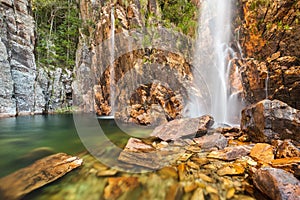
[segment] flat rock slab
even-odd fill
[[[292,175],[292,174],[281,169],[267,167],[259,169],[255,173],[253,179],[254,185],[263,193],[269,197],[273,200],[281,200],[283,199],[288,200],[300,200],[300,181]]]
[[[218,133],[214,133],[210,135],[205,135],[201,137],[192,139],[203,149],[207,149],[208,150],[212,148],[224,149],[228,144],[228,142],[227,138],[222,135],[223,134]]]
[[[142,140],[135,138],[130,138],[126,146],[119,156],[117,160],[127,163],[135,165],[140,167],[149,169],[154,170],[159,169],[169,164],[173,161],[178,159],[183,153],[184,149],[179,147],[174,146],[166,145],[164,147],[157,149],[152,146],[152,145],[144,143]]]
[[[243,146],[239,146],[227,147],[222,150],[214,151],[210,152],[207,157],[210,158],[214,158],[222,160],[231,161],[235,160],[244,156],[246,156],[251,153],[250,152],[253,147],[253,145],[241,145]]]
[[[12,200],[16,200],[20,199],[24,196],[32,191],[37,189],[47,184],[56,180],[64,175],[70,171],[82,165],[82,160],[77,157],[73,157],[64,153],[59,153],[44,158],[37,161],[31,165],[27,167],[21,169],[7,176],[0,179],[0,199]]]
[[[174,140],[184,137],[194,137],[198,134],[205,134],[208,128],[209,128],[213,125],[214,121],[212,117],[207,115],[206,115],[196,118],[190,118],[176,119],[165,124],[163,124],[155,128],[151,135],[160,138],[160,139],[165,141]]]

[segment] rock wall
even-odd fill
[[[129,29],[144,29],[148,24],[161,26],[160,17],[160,9],[156,0],[142,1],[137,0],[127,1],[118,1],[114,2],[106,1],[97,2],[88,0],[80,0],[80,13],[84,24],[80,31],[80,38],[75,71],[76,79],[73,83],[74,97],[75,105],[78,105],[80,109],[86,112],[91,112],[95,111],[98,115],[108,115],[112,113],[111,100],[112,95],[110,86],[112,70],[114,74],[113,86],[115,91],[115,101],[120,101],[122,106],[117,107],[115,110],[124,109],[120,111],[127,116],[119,115],[123,121],[128,121],[147,124],[150,119],[151,107],[161,107],[160,112],[164,113],[164,118],[169,120],[180,116],[182,109],[182,99],[175,94],[180,94],[180,87],[174,88],[172,84],[157,88],[153,81],[159,78],[152,74],[145,72],[145,67],[154,74],[161,74],[157,67],[145,66],[156,63],[164,68],[169,68],[174,71],[175,75],[179,81],[179,85],[183,85],[184,79],[191,80],[191,66],[182,54],[178,54],[154,48],[130,49],[135,44],[124,40],[119,40],[116,35],[114,50],[116,52],[120,52],[122,48],[127,48],[129,52],[122,54],[116,58],[112,65],[107,49],[111,48],[112,22],[112,14],[115,19],[115,35],[122,34],[129,34]],[[132,88],[131,94],[124,94],[120,88],[129,84],[133,81],[138,81],[139,76],[148,78],[142,78],[139,80],[145,84],[139,87]],[[160,92],[165,91],[160,100],[155,100],[149,96],[155,91],[149,92],[151,88],[156,88]],[[169,82],[173,77],[169,76],[165,76],[165,80]],[[185,44],[184,48],[191,49],[191,44]],[[131,78],[136,79],[131,81],[127,74],[132,74]],[[120,82],[125,80],[126,84]],[[160,43],[163,48],[164,44]]]
[[[68,106],[72,103],[71,97],[72,93],[71,85],[72,73],[61,69],[57,69],[43,68],[38,69],[35,63],[34,49],[35,45],[35,23],[31,13],[31,8],[30,1],[26,0],[0,0],[0,65],[1,69],[0,74],[0,117],[4,117],[20,115],[37,114],[59,109],[63,107]]]
[[[244,94],[248,103],[255,103],[265,98],[272,99],[278,99],[286,103],[295,108],[300,109],[300,49],[299,43],[300,37],[300,26],[299,22],[300,18],[300,1],[296,0],[270,1],[249,0],[241,2],[241,6],[239,10],[242,11],[241,15],[239,28],[240,42],[244,55],[240,69],[243,81]]]

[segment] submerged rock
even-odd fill
[[[204,135],[206,133],[207,129],[211,127],[213,125],[214,121],[212,117],[207,115],[204,115],[204,116],[196,118],[190,118],[176,119],[167,123],[162,125],[155,128],[151,135],[159,138],[165,141],[171,140],[175,140],[184,137],[192,137],[197,135],[198,134]]]
[[[278,100],[264,100],[257,103],[247,107],[242,111],[241,128],[250,138],[254,142],[264,142],[271,143],[272,140],[283,139],[291,139],[296,141],[300,141],[300,111],[291,107],[284,103]]]
[[[284,199],[289,200],[299,200],[300,198],[300,181],[295,178],[292,174],[285,171],[281,169],[278,169],[267,167],[266,168],[262,168],[256,171],[253,178],[254,185],[263,193],[269,197],[273,200],[280,200]]]
[[[140,183],[139,182],[137,177],[114,177],[112,178],[108,178],[108,185],[105,187],[104,192],[104,199],[116,199],[125,193],[127,193],[133,190],[137,187],[138,187]]]
[[[59,153],[44,158],[37,161],[31,165],[25,168],[23,168],[7,176],[0,179],[0,195],[1,199],[11,200],[15,200],[20,199],[24,196],[32,191],[37,189],[61,177],[70,171],[82,165],[82,160],[77,157],[73,157],[64,153]]]

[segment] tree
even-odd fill
[[[37,40],[36,47],[36,54],[37,62],[38,66],[42,66],[49,67],[50,65],[59,67],[72,69],[75,63],[75,59],[76,49],[78,41],[78,30],[80,25],[79,14],[79,9],[77,3],[73,0],[33,0],[32,5],[34,16],[36,23]]]

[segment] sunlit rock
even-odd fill
[[[216,151],[213,151],[209,153],[207,157],[210,158],[216,158],[218,159],[230,161],[235,160],[238,158],[240,158],[249,154],[253,146],[251,145],[244,145],[242,146],[225,147],[223,150]]]
[[[11,200],[15,200],[20,199],[24,196],[32,191],[37,189],[61,177],[70,171],[82,165],[83,160],[77,157],[73,157],[64,153],[59,153],[44,158],[37,161],[31,165],[27,167],[21,169],[7,176],[0,179],[0,196],[4,199]]]
[[[270,145],[265,143],[257,143],[251,150],[250,155],[253,159],[262,163],[270,164],[274,159],[274,150],[273,146]]]
[[[210,149],[215,148],[219,149],[223,149],[228,145],[228,141],[222,134],[218,133],[212,133],[214,134],[206,135],[205,135],[201,137],[194,138],[194,141],[203,149],[209,150]]]
[[[108,178],[108,185],[105,187],[104,192],[104,199],[108,199],[106,200],[112,199],[116,199],[125,193],[128,193],[134,190],[134,189],[140,185],[140,184],[137,177],[116,177],[114,178]]]
[[[259,190],[273,200],[280,200],[284,199],[293,200],[298,200],[300,196],[300,181],[295,178],[292,174],[285,171],[281,169],[277,169],[268,167],[264,168],[262,168],[256,171],[253,178],[254,184]]]
[[[291,107],[284,103],[278,100],[264,100],[252,105],[247,107],[242,111],[241,128],[243,132],[247,133],[252,141],[257,142],[265,142],[270,143],[274,140],[281,139],[291,139],[295,141],[300,141],[300,111]]]
[[[214,123],[213,118],[207,115],[197,118],[188,118],[178,119],[174,120],[162,125],[155,128],[154,130],[151,134],[151,136],[155,136],[165,141],[171,140],[175,140],[184,137],[194,137],[198,134],[203,135],[206,133],[207,129],[211,127]]]

